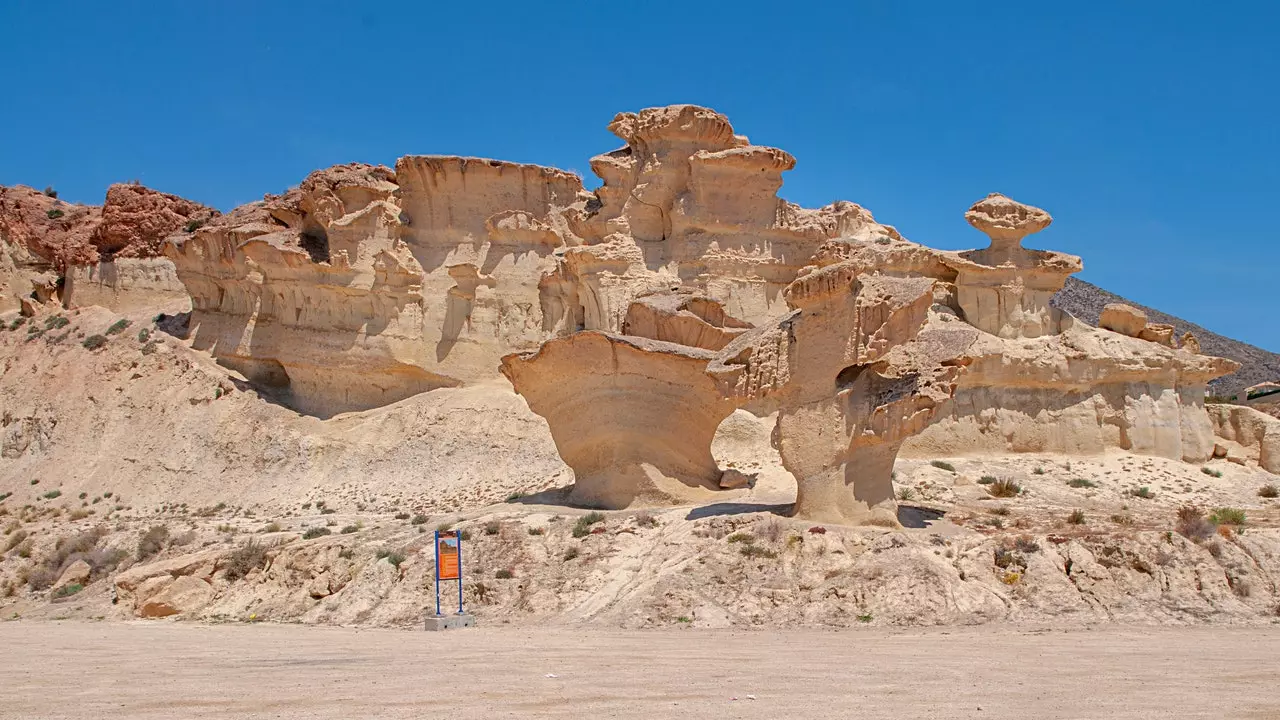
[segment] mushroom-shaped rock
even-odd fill
[[[956,286],[958,303],[966,321],[978,328],[1002,338],[1040,337],[1060,333],[1063,325],[1063,313],[1050,305],[1050,300],[1063,286],[1070,275],[1082,269],[1080,258],[1062,253],[1024,249],[1020,246],[1022,238],[1049,225],[1052,218],[1041,209],[1019,203],[1000,194],[992,194],[970,208],[965,217],[969,223],[990,236],[990,246],[983,249],[943,254],[945,262],[957,271]]]
[[[642,338],[586,331],[549,341],[536,352],[509,354],[502,359],[501,370],[533,411],[547,420],[561,458],[575,471],[575,482],[570,499],[577,504],[610,509],[703,501],[720,491],[721,472],[711,454],[711,441],[721,422],[734,410],[734,403],[721,395],[714,380],[704,372],[714,352]]]
[[[1051,224],[1052,218],[1047,212],[1039,208],[1021,203],[999,193],[991,193],[985,198],[972,205],[965,214],[965,218],[972,226],[990,237],[991,249],[1001,249],[1010,250],[1021,247],[1021,242],[1024,237],[1042,230]]]
[[[784,466],[797,478],[796,515],[807,519],[854,524],[897,524],[891,474],[898,449],[906,438],[923,430],[950,399],[963,364],[963,353],[977,334],[963,326],[953,331],[928,322],[935,281],[930,278],[902,278],[867,274],[853,261],[819,268],[797,279],[787,288],[787,302],[795,309],[770,325],[748,332],[724,348],[708,370],[721,382],[724,393],[743,402],[768,399],[780,413],[774,435]]]
[[[1105,306],[1100,314],[1098,326],[1130,337],[1138,337],[1147,323],[1147,318],[1143,311],[1128,305],[1119,303],[1110,303]]]

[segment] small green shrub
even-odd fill
[[[998,480],[994,476],[984,475],[977,482],[981,485],[990,485],[996,482]]]
[[[857,620],[862,623],[869,623],[873,621],[873,615],[869,613],[861,614],[857,615]]]
[[[157,343],[155,340],[151,340],[142,346],[141,350],[140,350],[143,355],[148,355],[152,354],[156,351]]]
[[[1067,482],[1068,486],[1074,488],[1095,488],[1099,486],[1090,480],[1081,478],[1075,478]]]
[[[56,199],[58,198],[58,192],[51,186],[47,186],[43,191],[44,195],[51,198]]]
[[[89,336],[82,342],[82,346],[90,350],[96,350],[106,345],[107,343],[107,338],[102,335],[95,334]]]
[[[1245,525],[1247,520],[1245,511],[1237,508],[1222,507],[1214,510],[1209,517],[1209,521],[1217,525],[1240,526]]]
[[[83,585],[79,583],[71,583],[56,590],[53,594],[53,598],[60,598],[69,597],[78,593],[84,589]]]
[[[70,323],[70,320],[64,316],[56,315],[46,320],[45,325],[45,329],[48,330],[60,329]]]
[[[1223,474],[1220,470],[1213,469],[1208,467],[1202,467],[1201,470],[1202,473],[1210,476],[1216,478],[1221,478]]]
[[[407,520],[411,517],[409,513],[402,512],[397,514],[393,517],[397,520]]]
[[[935,460],[930,463],[931,466],[936,468],[950,472],[955,472],[955,467],[951,464],[945,461]]]
[[[899,490],[898,495],[898,501],[909,501],[915,498],[915,494],[913,489],[904,487]]]
[[[425,524],[428,520],[427,516],[423,514],[417,514],[412,517],[411,522],[412,525],[420,525]],[[436,529],[440,530],[449,529],[447,524]]]
[[[692,624],[692,619],[687,616],[681,616],[676,618],[676,623],[687,624]]]
[[[751,544],[755,542],[755,537],[749,533],[743,532],[736,532],[726,537],[726,541],[729,543],[742,543]]]
[[[358,532],[360,529],[360,527],[356,525],[349,525],[342,528],[341,534],[352,534]]]
[[[122,318],[113,324],[104,332],[108,335],[116,334],[127,328],[132,323],[128,319]]]
[[[1044,475],[1046,472],[1043,467],[1037,467],[1032,471],[1034,475]]]
[[[514,576],[513,572],[509,569],[501,569],[495,572],[495,579],[512,579]]]
[[[262,528],[261,532],[266,533],[274,533],[282,531],[282,526],[277,522],[272,522]]]
[[[145,343],[149,341],[151,334],[150,330],[146,328],[143,328],[139,330],[137,337],[138,342]]]
[[[580,555],[580,550],[576,547],[571,547],[566,550],[563,556],[563,561],[570,561],[575,559]]]
[[[302,539],[308,540],[324,536],[330,535],[331,531],[326,527],[318,526],[316,527],[307,528],[302,535]]]
[[[505,498],[504,502],[509,503],[516,502],[524,497],[524,494],[519,492],[513,492]]]
[[[1076,509],[1068,516],[1067,521],[1069,524],[1082,525],[1086,524],[1086,517],[1084,511],[1080,509]]]
[[[1257,493],[1259,497],[1270,499],[1280,497],[1280,489],[1273,483],[1262,486]]]
[[[545,529],[541,527],[532,527],[527,529],[528,535],[533,536],[541,536],[545,535]]]
[[[194,219],[187,222],[184,227],[185,232],[189,233],[193,233],[205,224],[205,219]]]
[[[484,534],[488,536],[493,536],[499,534],[501,527],[497,521],[489,521],[484,526]]]
[[[325,507],[320,509],[320,514],[325,515],[336,514],[337,510],[333,508]]]
[[[654,527],[658,525],[658,520],[653,514],[647,511],[641,511],[635,515],[635,522],[638,527]]]
[[[66,214],[60,209],[56,208],[52,208],[46,212],[47,218],[51,220],[61,218]]]
[[[1154,498],[1154,493],[1146,486],[1142,486],[1135,490],[1130,491],[1130,496],[1146,499],[1150,499]]]
[[[50,491],[43,494],[42,497],[46,499],[55,499],[61,496],[62,492],[56,489]]]
[[[387,554],[385,558],[391,565],[398,569],[405,560],[406,556],[396,550]]]

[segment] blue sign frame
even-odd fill
[[[463,607],[463,589],[462,585],[463,567],[461,544],[462,537],[460,531],[452,530],[442,532],[438,530],[434,532],[433,546],[435,554],[435,575],[436,617],[442,616],[440,604],[440,544],[441,538],[452,538],[456,544],[458,560],[458,608],[457,615],[465,615]]]

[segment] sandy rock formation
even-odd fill
[[[1042,230],[1053,221],[1044,210],[1019,203],[998,193],[994,193],[970,207],[965,216],[967,222],[990,237],[989,248],[946,254],[945,261],[956,270],[957,302],[966,321],[977,328],[1005,339],[1032,338],[1056,334],[1061,331],[1064,315],[1050,304],[1050,300],[1063,286],[1067,277],[1083,268],[1079,258],[1061,253],[1025,249],[1020,245],[1025,236]]]
[[[965,360],[961,355],[977,333],[929,314],[934,299],[934,280],[925,277],[905,278],[868,274],[875,269],[848,260],[809,271],[787,287],[786,300],[794,309],[771,324],[749,332],[725,347],[708,371],[719,380],[724,393],[743,402],[763,400],[779,412],[774,441],[785,467],[798,481],[794,514],[808,519],[851,524],[871,523],[897,526],[896,508],[891,475],[901,442],[925,428],[948,403]]]
[[[710,350],[719,350],[734,339],[748,330],[751,326],[728,315],[719,302],[689,290],[671,292],[663,291],[641,296],[629,307],[623,327],[624,334]]]
[[[1131,337],[1138,337],[1147,324],[1146,314],[1140,310],[1131,306],[1119,303],[1112,303],[1106,305],[1103,309],[1098,323],[1098,327],[1116,332]]]
[[[109,187],[103,207],[69,204],[26,187],[0,188],[0,313],[17,305],[18,299],[29,294],[39,303],[59,303],[67,307],[102,305],[119,311],[187,303],[187,293],[177,278],[171,263],[160,256],[160,244],[170,234],[206,221],[218,212],[188,200],[138,185],[118,184]]]
[[[582,185],[575,175],[534,166],[464,158],[407,156],[392,169],[354,163],[311,174],[298,189],[223,217],[189,236],[172,238],[167,251],[193,298],[192,333],[196,347],[206,349],[259,384],[275,386],[292,407],[321,417],[384,405],[427,390],[493,377],[500,356],[513,348],[532,347],[546,337],[539,311],[539,278],[555,266],[549,255],[560,241],[558,205],[576,203]]]
[[[1280,474],[1280,420],[1251,407],[1231,404],[1210,404],[1206,407],[1216,435],[1243,448],[1249,460],[1255,462],[1263,469],[1274,474]]]
[[[722,474],[711,454],[711,441],[718,427],[734,410],[734,402],[720,394],[715,382],[704,371],[715,354],[703,349],[648,339],[586,331],[545,343],[537,352],[504,356],[501,369],[534,412],[546,418],[561,458],[574,470],[575,482],[570,500],[586,506],[616,509],[632,506],[703,502],[721,489]]]

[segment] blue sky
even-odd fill
[[[772,3],[478,2],[72,2],[8,0],[0,4],[0,63],[7,81],[0,95],[0,184],[54,185],[67,200],[100,203],[107,184],[131,179],[225,209],[295,185],[311,170],[351,160],[391,164],[400,155],[430,153],[478,155],[588,171],[588,158],[620,144],[604,128],[615,112],[684,101],[724,111],[753,142],[785,148],[799,159],[780,194],[809,207],[844,198],[859,203],[915,241],[942,248],[978,247],[984,239],[961,218],[968,204],[995,190],[1051,211],[1056,223],[1027,244],[1083,255],[1085,280],[1234,337],[1280,352],[1273,287],[1280,255],[1273,216],[1280,204],[1280,5],[1261,2],[988,3],[922,2]]]

